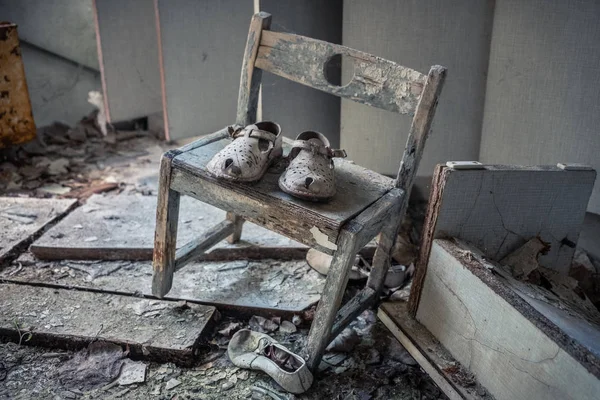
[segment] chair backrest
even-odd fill
[[[256,67],[288,79],[337,96],[353,100],[360,103],[394,112],[406,114],[414,112],[425,82],[426,76],[416,71],[378,57],[346,47],[325,42],[293,34],[268,31],[263,31],[255,64]],[[330,83],[326,77],[327,65],[337,54],[346,56],[345,60],[353,63],[353,75],[349,83],[343,86],[337,86]]]
[[[413,121],[397,179],[397,186],[410,190],[431,124],[446,72],[445,68],[438,66],[432,67],[428,75],[375,56],[343,46],[293,34],[269,31],[271,16],[263,11],[254,15],[251,22],[242,69],[238,105],[237,124],[245,125],[255,122],[261,76],[263,70],[316,89],[367,105],[402,114],[413,114]],[[347,85],[339,86],[330,83],[327,78],[327,64],[337,55],[342,55],[353,62],[353,76]]]

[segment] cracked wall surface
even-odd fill
[[[538,236],[551,247],[548,253],[539,257],[539,261],[542,266],[565,273],[569,271],[595,177],[594,171],[565,171],[555,167],[532,167],[490,166],[485,169],[465,171],[444,169],[443,196],[435,228],[435,237],[450,236],[471,242],[488,257],[497,262],[532,238]]]
[[[417,314],[417,318],[451,353],[458,361],[469,368],[496,399],[595,399],[600,389],[600,381],[524,316],[471,272],[436,240],[433,245],[425,281]]]

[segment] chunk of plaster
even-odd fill
[[[328,236],[320,231],[316,226],[313,226],[310,230],[316,243],[325,248],[327,248],[333,250],[337,250],[337,245],[334,243],[330,242]]]

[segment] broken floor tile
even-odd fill
[[[166,383],[165,388],[167,390],[171,390],[175,388],[181,384],[181,381],[173,378]]]
[[[272,319],[268,319],[260,316],[252,316],[249,321],[249,325],[252,330],[263,333],[269,333],[273,332],[279,328],[279,324]]]
[[[146,378],[147,365],[142,362],[135,362],[131,360],[127,359],[123,364],[120,374],[118,378],[117,383],[122,386],[126,385],[130,385],[136,383],[141,383],[145,382]]]
[[[281,261],[265,260],[261,262],[250,262],[246,269],[218,271],[223,262],[193,262],[175,274],[172,290],[167,295],[172,298],[216,304],[225,304],[251,308],[267,308],[301,313],[319,301],[325,278],[312,269],[303,261]],[[22,282],[51,283],[133,294],[152,294],[152,262],[134,261],[66,261],[47,261],[33,265],[15,265],[0,272],[0,277]],[[307,270],[302,279],[285,279],[277,290],[269,291],[261,291],[261,284],[276,271],[283,275],[290,275],[299,268]]]
[[[31,344],[59,343],[66,346],[76,342],[101,339],[129,346],[131,353],[153,359],[160,357],[164,360],[171,358],[183,363],[194,360],[193,347],[215,311],[214,307],[190,304],[183,309],[172,302],[142,299],[135,297],[101,293],[10,284],[0,284],[0,302],[2,309],[0,316],[0,329],[9,333],[18,340],[18,334],[26,331],[32,334]],[[139,315],[139,310],[144,310],[147,304],[160,303],[158,314],[151,318]],[[181,318],[185,319],[185,323],[175,322]]]
[[[52,228],[33,244],[31,250],[39,259],[108,259],[151,260],[154,241],[154,229],[157,197],[123,193],[123,194],[92,195],[84,205],[70,214],[58,224]],[[276,258],[303,258],[306,250],[305,246],[253,224],[247,222],[244,226],[241,243],[233,245],[222,242],[212,252],[221,252],[221,258],[231,259],[239,253],[238,257],[246,259],[254,254],[254,258],[260,255]],[[180,212],[181,218],[191,223],[179,223],[177,239],[178,248],[182,246],[224,220],[225,212],[209,205],[185,196],[181,198]]]
[[[15,250],[20,245],[24,244],[47,225],[70,210],[76,204],[75,200],[44,199],[28,198],[14,198],[0,197],[0,228],[0,262]]]

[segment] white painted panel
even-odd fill
[[[466,249],[446,241],[434,240],[420,302],[416,317],[462,365],[470,369],[490,393],[498,400],[533,399],[597,399],[600,391],[600,381],[564,349],[572,343],[561,345],[555,342],[525,314],[515,307],[515,303],[523,304],[522,300],[512,300],[512,304],[507,301],[507,289],[495,291],[479,277],[491,272],[483,271],[477,276],[454,255]],[[495,286],[504,287],[500,282],[494,282]],[[471,268],[486,268],[481,265]],[[593,364],[593,356],[588,354]],[[497,280],[488,276],[488,280]]]
[[[107,104],[107,115],[111,123],[147,116],[162,111],[162,102],[155,11],[153,0],[95,0],[95,4],[100,42],[101,58],[105,97]]]

